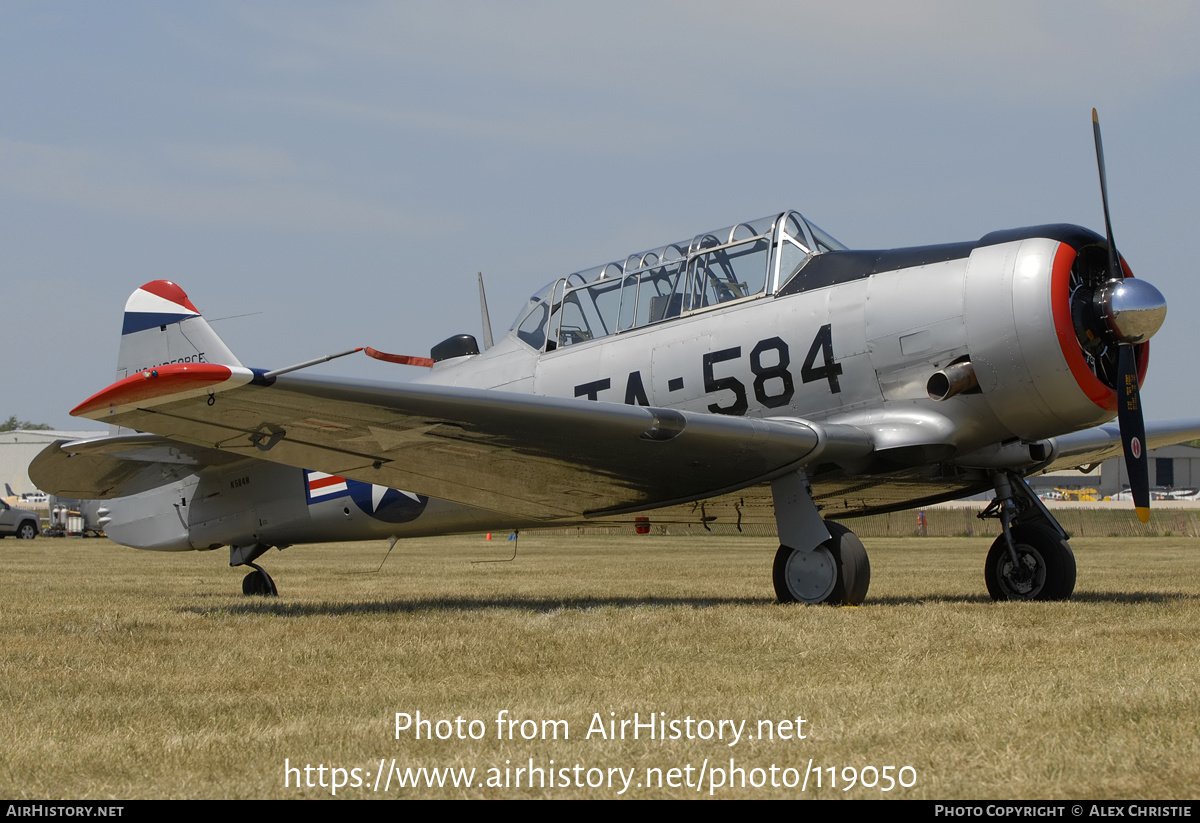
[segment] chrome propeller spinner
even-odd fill
[[[1097,299],[1099,312],[1114,337],[1122,344],[1135,344],[1146,341],[1157,332],[1165,319],[1167,308],[1165,299],[1159,290],[1146,281],[1132,278],[1111,281],[1099,292]]]

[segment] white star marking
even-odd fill
[[[389,487],[373,484],[371,493],[372,505],[372,513],[377,512]],[[411,492],[400,490],[396,490],[401,494],[406,496],[416,502],[420,502],[419,497]]]

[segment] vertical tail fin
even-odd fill
[[[214,331],[178,285],[170,281],[159,280],[145,284],[134,292],[126,303],[116,377],[120,380],[136,372],[166,364],[192,362],[238,366],[242,365]]]
[[[171,363],[216,363],[232,366],[242,365],[194,306],[180,286],[170,281],[158,280],[143,285],[130,296],[125,307],[116,378],[120,380],[138,372]],[[113,425],[110,434],[117,435],[129,432]]]

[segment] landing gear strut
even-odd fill
[[[242,588],[244,595],[271,596],[279,596],[273,580],[267,572],[253,561],[267,551],[272,546],[264,544],[256,543],[244,546],[230,546],[230,567],[249,566],[256,571],[251,572],[243,579]]]
[[[1000,519],[1003,532],[992,544],[985,563],[985,582],[990,596],[995,600],[1063,600],[1071,598],[1076,580],[1076,563],[1065,532],[1021,477],[999,473],[993,477],[997,497],[979,517],[994,517]]]

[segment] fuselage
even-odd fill
[[[1106,240],[1085,229],[1061,224],[993,233],[975,242],[882,251],[850,251],[794,211],[701,235],[559,279],[532,297],[504,338],[485,352],[445,357],[415,381],[736,416],[798,418],[820,424],[846,424],[868,432],[875,451],[857,467],[810,467],[815,494],[827,514],[857,514],[953,496],[987,483],[987,469],[1028,470],[1052,457],[1042,440],[1110,420],[1117,405],[1111,352],[1089,342],[1088,313],[1079,289]],[[274,545],[524,527],[533,521],[253,459],[191,475],[152,491],[110,501],[106,531],[120,543],[151,549],[181,550],[252,544]],[[970,377],[955,388],[935,391],[936,374]],[[748,510],[745,494],[729,505],[740,523]],[[1142,343],[1138,355],[1143,375],[1148,348]]]

